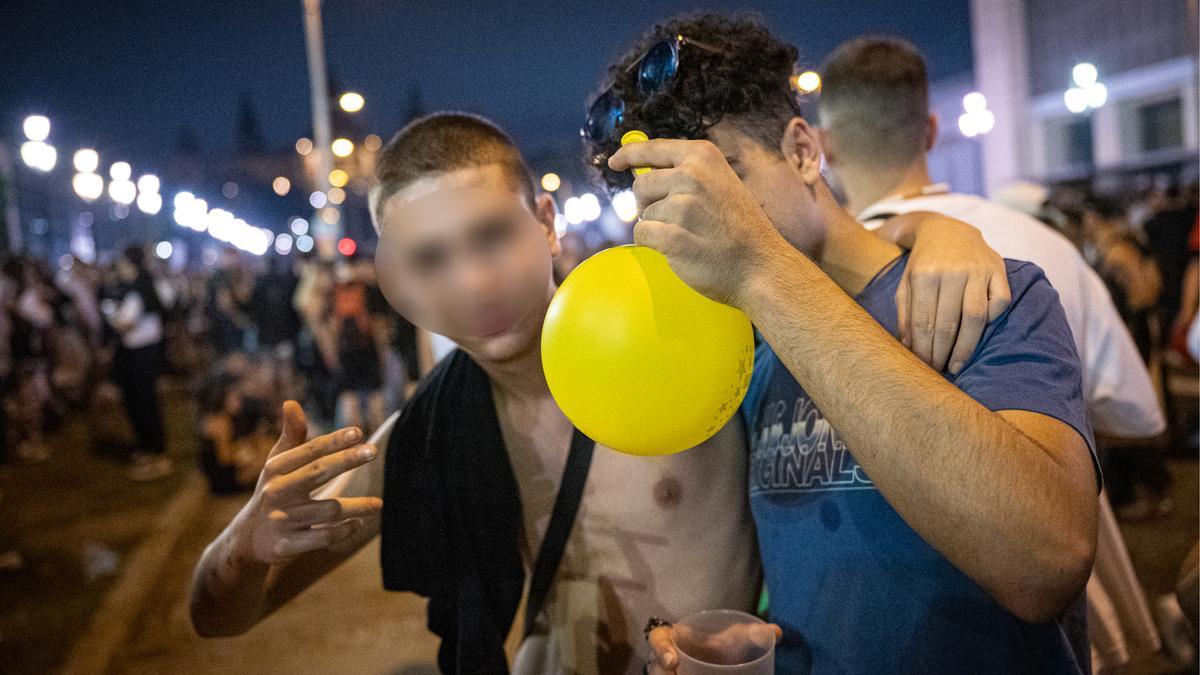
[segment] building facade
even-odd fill
[[[1032,179],[1047,183],[1066,181],[1097,181],[1134,174],[1161,175],[1174,182],[1196,181],[1200,129],[1197,0],[971,0],[975,82],[995,116],[994,130],[982,137],[983,184],[990,195],[1018,179]],[[1076,86],[1075,66],[1090,63],[1102,88],[1080,112],[1073,112],[1066,99],[1067,90]]]

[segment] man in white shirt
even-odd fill
[[[1152,438],[1165,430],[1165,421],[1146,368],[1103,283],[1069,240],[1033,217],[973,195],[952,193],[945,184],[935,184],[928,172],[926,155],[937,137],[938,119],[928,111],[928,90],[923,60],[915,48],[902,41],[882,38],[862,38],[844,44],[827,60],[819,106],[826,160],[848,199],[848,210],[870,229],[879,229],[889,216],[917,211],[932,211],[954,217],[978,228],[988,244],[1006,258],[1031,261],[1040,266],[1059,293],[1083,367],[1084,389],[1096,435],[1126,439]],[[943,340],[935,338],[933,345],[913,345],[913,350],[937,367],[949,363],[954,334]],[[957,327],[958,321],[938,306],[936,321]]]
[[[978,227],[988,245],[1007,258],[1030,261],[1040,266],[1059,294],[1080,357],[1085,398],[1096,437],[1114,440],[1148,439],[1160,435],[1167,427],[1147,369],[1105,286],[1069,240],[1034,217],[974,195],[951,193],[947,185],[934,183],[929,174],[926,155],[937,138],[938,118],[929,112],[925,63],[915,47],[899,39],[868,37],[849,41],[834,51],[823,68],[819,110],[826,161],[848,200],[848,208],[866,227],[892,238],[902,234],[905,218],[891,217],[918,211],[937,212]],[[1101,496],[1101,521],[1094,574],[1088,585],[1089,629],[1095,666],[1115,666],[1130,660],[1129,647],[1153,652],[1162,646],[1106,497]],[[967,357],[956,344],[960,308],[939,306],[924,318],[936,326],[932,340],[912,345],[912,351],[938,369],[948,365],[951,373]],[[938,284],[912,278],[909,285],[912,305],[931,306],[920,298],[938,294]]]

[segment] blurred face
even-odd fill
[[[781,144],[781,149],[769,149],[743,132],[730,120],[724,120],[708,130],[708,139],[722,151],[731,167],[757,200],[782,236],[796,248],[811,257],[818,253],[825,237],[825,227],[815,200],[813,189],[804,179],[801,166],[805,158],[819,162],[820,151],[811,129],[801,120],[793,120]]]
[[[542,196],[532,212],[523,196],[512,189],[499,166],[486,165],[423,178],[390,197],[381,207],[379,216],[380,240],[376,256],[376,272],[381,290],[391,305],[417,326],[453,339],[471,353],[494,362],[506,362],[536,346],[547,305],[553,293],[552,263],[559,250],[554,228],[554,207],[548,196]]]

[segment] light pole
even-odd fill
[[[332,136],[328,89],[328,81],[324,50],[320,0],[302,0],[303,5],[308,67],[309,71],[314,140],[313,151],[317,153],[317,167],[314,187],[323,194],[329,190],[328,178],[332,168],[331,145]],[[324,259],[333,259],[335,252],[335,246],[339,236],[340,211],[335,204],[315,212],[312,220],[318,255]]]

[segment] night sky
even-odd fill
[[[885,32],[908,37],[926,53],[933,80],[970,70],[969,0],[926,0],[921,3],[899,3],[894,0],[827,0],[694,3],[617,0],[591,3],[473,2],[404,2],[380,0],[326,0],[324,11],[328,65],[339,86],[363,93],[367,103],[361,114],[365,129],[387,136],[395,131],[416,90],[425,110],[464,109],[487,115],[512,132],[526,152],[577,144],[577,130],[586,101],[610,58],[652,23],[683,11],[706,7],[722,11],[757,10],[778,35],[798,45],[805,65],[815,66],[841,41],[865,32]],[[18,141],[24,115],[46,113],[55,125],[50,140],[67,150],[92,144],[108,159],[124,158],[150,168],[164,163],[183,124],[196,130],[204,154],[215,157],[232,149],[239,97],[251,97],[268,143],[284,147],[311,131],[301,0],[154,2],[6,0],[0,3],[0,137]]]

